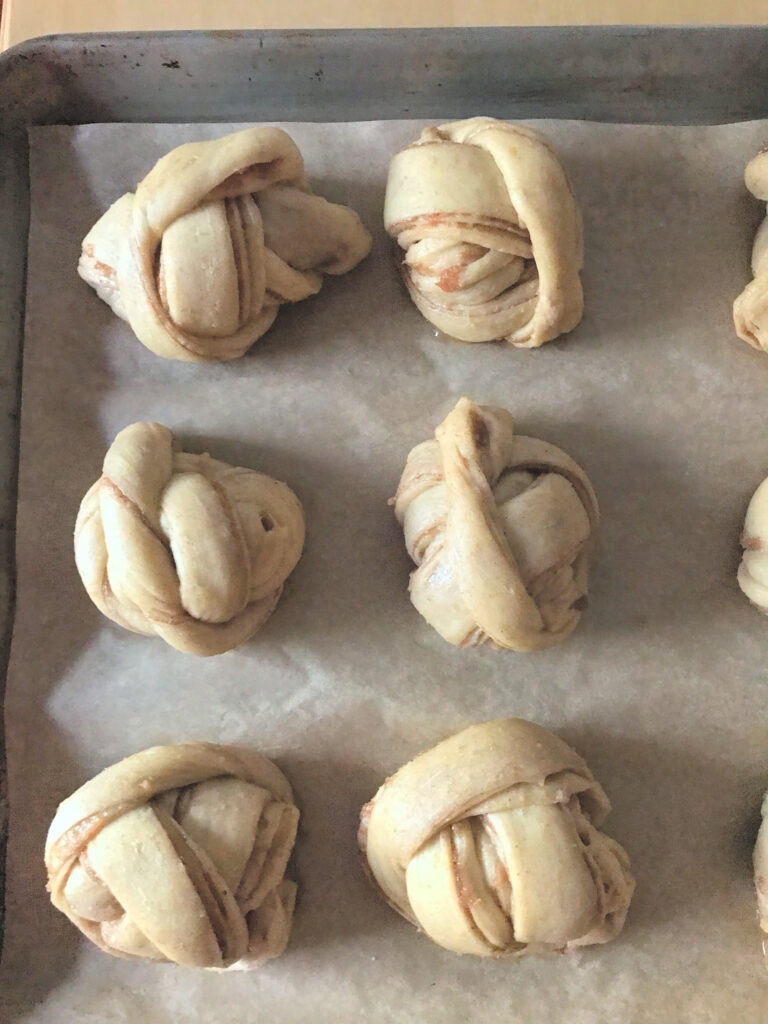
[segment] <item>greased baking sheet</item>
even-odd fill
[[[439,336],[406,299],[380,221],[388,156],[417,135],[423,122],[285,125],[302,149],[316,191],[355,207],[375,236],[373,254],[349,276],[328,280],[319,296],[287,309],[245,359],[215,367],[163,362],[142,347],[74,272],[83,235],[109,204],[144,175],[160,155],[185,140],[217,137],[238,125],[102,125],[38,128],[30,131],[32,199],[23,388],[17,545],[18,603],[6,702],[11,817],[8,859],[7,927],[2,972],[4,1021],[168,1024],[355,1021],[668,1022],[695,1024],[760,1020],[768,1011],[768,979],[761,961],[750,865],[759,798],[768,781],[767,624],[735,587],[739,534],[748,497],[768,471],[768,360],[734,338],[729,305],[748,278],[748,250],[762,210],[742,186],[743,165],[768,137],[767,122],[717,127],[671,128],[554,121],[539,125],[556,142],[585,215],[585,320],[569,337],[534,351],[456,343]],[[355,838],[358,808],[405,759],[469,722],[506,714],[529,717],[558,731],[584,755],[615,805],[605,829],[628,848],[638,885],[624,934],[611,945],[566,956],[512,962],[459,958],[432,945],[379,901],[360,869]],[[42,855],[45,832],[58,801],[105,765],[148,745],[188,739],[248,744],[274,757],[293,782],[303,819],[294,863],[301,893],[288,952],[254,974],[222,975],[107,958],[89,945],[47,902]],[[560,444],[586,468],[603,513],[587,615],[564,647],[533,655],[452,649],[419,618],[407,597],[408,559],[388,502],[410,447],[427,437],[460,395],[511,408],[521,431]],[[74,567],[71,532],[81,496],[98,475],[107,445],[121,427],[142,417],[167,423],[187,448],[262,470],[290,483],[305,505],[307,548],[272,619],[255,639],[231,654],[201,661],[113,626],[89,603]]]

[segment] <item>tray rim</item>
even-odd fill
[[[632,46],[645,41],[658,49],[665,43],[678,46],[678,56],[691,50],[691,44],[704,44],[719,40],[734,44],[762,39],[768,45],[768,24],[680,24],[672,25],[634,24],[555,26],[487,26],[360,29],[269,29],[124,31],[48,34],[24,40],[0,53],[0,131],[8,126],[27,127],[43,123],[56,123],[57,110],[62,113],[62,94],[46,96],[40,107],[45,119],[31,110],[36,97],[28,92],[13,94],[9,87],[37,57],[48,55],[60,59],[63,68],[76,76],[89,67],[89,59],[102,49],[104,58],[112,57],[116,50],[144,46],[145,50],[174,46],[236,47],[255,43],[260,50],[265,44],[274,51],[282,48],[291,51],[295,60],[298,48],[306,51],[325,43],[330,52],[349,51],[350,45],[384,43],[390,47],[393,65],[398,66],[397,57],[420,42],[454,43],[474,39],[481,43],[480,49],[517,40],[527,45],[547,40],[551,42],[596,45],[602,42],[623,41],[622,56],[632,57]],[[131,63],[118,70],[122,73],[145,72],[144,65]],[[630,87],[638,93],[649,90],[649,80]],[[86,119],[64,119],[63,123],[89,123]],[[768,67],[759,80],[768,87]],[[596,118],[590,115],[589,120],[619,120],[614,117]],[[103,121],[132,120],[106,116]],[[751,117],[735,116],[731,120],[747,120]],[[666,123],[707,123],[700,121]],[[680,48],[683,39],[689,45]],[[182,120],[181,116],[167,120]]]

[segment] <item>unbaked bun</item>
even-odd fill
[[[588,565],[593,532],[598,522],[598,503],[588,479],[576,462],[554,445],[515,433],[513,417],[504,409],[478,405],[463,397],[435,432],[435,439],[420,443],[410,452],[394,500],[395,513],[404,530],[406,547],[417,568],[411,575],[410,596],[415,607],[443,638],[454,645],[473,646],[488,641],[500,647],[530,652],[559,644],[576,627],[586,602]]]
[[[300,152],[288,134],[274,127],[252,127],[217,140],[184,144],[162,157],[133,193],[125,193],[101,218],[84,239],[78,271],[117,315],[127,320],[141,343],[164,358],[198,362],[230,360],[240,356],[270,328],[282,303],[297,302],[320,291],[324,274],[339,275],[351,270],[370,250],[371,238],[352,209],[328,202],[310,190]]]
[[[75,554],[78,571],[92,600],[105,615],[131,631],[159,636],[176,649],[199,655],[221,654],[245,642],[262,626],[278,602],[285,581],[299,560],[304,540],[304,518],[301,504],[287,485],[254,470],[231,466],[205,455],[195,455],[177,450],[171,431],[158,423],[138,422],[120,431],[105,456],[102,475],[83,498],[75,528]]]
[[[295,838],[299,815],[287,779],[269,759],[250,751],[200,742],[149,748],[107,768],[60,804],[48,834],[45,855],[51,901],[92,941],[104,951],[120,957],[171,962],[193,967],[251,969],[283,952],[290,933],[296,886],[284,876]]]
[[[438,944],[454,952],[490,956],[518,956],[608,942],[622,930],[634,888],[627,855],[620,845],[597,829],[611,809],[606,795],[581,758],[557,736],[533,723],[511,717],[470,726],[416,757],[386,780],[361,815],[359,842],[374,881],[391,906]]]
[[[759,611],[768,614],[768,478],[758,486],[748,506],[742,536],[743,553],[737,576],[738,583],[743,593]]]
[[[768,351],[768,216],[766,216],[757,231],[752,248],[751,266],[753,278],[734,302],[733,316],[736,332],[740,338],[758,350]],[[745,169],[745,182],[750,192],[758,199],[764,202],[768,201],[768,151],[764,150],[751,160]]]
[[[579,273],[582,263],[582,220],[564,170],[546,139],[530,128],[485,117],[476,118],[425,128],[417,141],[394,156],[389,169],[384,212],[385,228],[404,251],[401,271],[413,301],[424,316],[447,335],[470,343],[503,339],[518,347],[537,347],[573,329],[582,317],[583,299]]]
[[[757,898],[759,925],[763,933],[763,951],[768,967],[768,795],[767,793],[762,805],[762,823],[757,838],[753,856],[755,885]]]

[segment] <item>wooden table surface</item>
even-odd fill
[[[101,0],[0,0],[0,49],[29,38],[50,33],[121,30],[283,28],[312,28],[498,25],[636,24],[677,23],[768,24],[768,0],[535,0],[383,0],[261,0],[257,3],[247,0],[183,0]]]

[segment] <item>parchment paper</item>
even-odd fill
[[[558,146],[584,212],[586,316],[574,334],[537,351],[455,343],[438,336],[404,295],[380,221],[388,156],[419,133],[420,123],[287,126],[303,151],[316,190],[359,211],[376,238],[370,259],[345,278],[328,280],[319,296],[284,311],[246,358],[218,366],[192,366],[161,360],[144,348],[75,273],[81,238],[110,202],[138,181],[164,152],[185,140],[217,137],[233,125],[44,127],[31,132],[32,220],[30,233],[17,550],[18,606],[6,706],[11,811],[2,1021],[46,1024],[505,1021],[515,1024],[756,1023],[768,1015],[768,978],[761,960],[750,864],[760,794],[768,782],[768,624],[743,598],[734,583],[747,498],[768,471],[768,359],[734,338],[730,303],[747,280],[750,243],[763,211],[742,186],[743,165],[768,137],[768,123],[685,129],[557,122],[541,124]],[[615,804],[605,829],[627,847],[639,883],[625,932],[616,943],[574,955],[514,962],[459,958],[432,945],[378,899],[360,870],[355,840],[358,808],[399,764],[464,724],[508,713],[531,718],[562,733],[586,758]],[[112,959],[93,949],[47,901],[42,855],[45,832],[58,802],[102,767],[149,745],[195,738],[251,745],[276,758],[293,782],[303,816],[295,861],[300,893],[290,950],[256,974],[224,975]],[[452,649],[411,608],[406,588],[410,564],[388,502],[410,447],[426,438],[461,394],[512,409],[521,431],[560,444],[585,467],[599,496],[603,517],[587,613],[579,630],[559,649],[533,655]],[[90,603],[75,571],[71,535],[80,498],[98,476],[106,447],[120,427],[144,417],[170,425],[187,447],[288,480],[303,501],[309,523],[306,550],[271,621],[251,643],[225,656],[201,661],[109,624]]]

